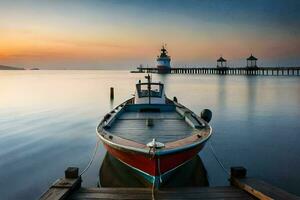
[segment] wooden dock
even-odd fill
[[[246,177],[246,169],[242,167],[232,167],[231,169],[230,186],[210,187],[163,188],[163,189],[153,191],[149,188],[81,188],[81,178],[78,174],[78,168],[68,168],[65,172],[65,177],[58,180],[41,196],[40,200],[81,200],[85,199],[92,200],[98,200],[108,199],[112,200],[116,199],[127,200],[147,200],[160,199],[164,200],[171,199],[209,199],[214,200],[221,199],[225,200],[230,199],[258,199],[269,200],[274,199],[293,200],[300,199],[300,198],[276,187],[270,185],[262,181]]]
[[[247,67],[232,68],[226,67],[213,68],[209,67],[210,68],[202,67],[193,67],[189,68],[185,67],[180,67],[182,68],[171,68],[169,73],[172,74],[206,74],[227,75],[246,75],[259,76],[257,75],[264,76],[299,76],[300,74],[300,67]],[[136,72],[145,73],[158,73],[158,69],[156,68],[137,68]]]
[[[91,199],[96,200],[110,199],[129,200],[145,200],[160,199],[164,200],[171,199],[229,199],[247,199],[251,200],[255,199],[255,198],[243,191],[233,187],[228,186],[226,187],[222,187],[200,188],[191,188],[175,189],[177,188],[169,189],[165,189],[156,191],[152,194],[151,189],[145,188],[92,188],[86,189],[84,188],[80,189],[75,193],[68,199],[75,200]]]

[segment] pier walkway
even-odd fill
[[[221,67],[217,68],[195,67],[191,68],[185,67],[181,67],[183,68],[171,68],[169,73],[172,74],[207,74],[228,75],[253,75],[274,76],[300,76],[300,67],[259,67],[255,68],[245,67],[233,68],[225,67],[221,68]],[[138,70],[133,72],[148,73],[158,73],[158,69],[156,68],[138,68]]]

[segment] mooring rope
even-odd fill
[[[213,155],[216,160],[227,175],[230,176],[229,170],[226,169],[222,162],[221,162],[216,154],[211,142],[209,141],[208,140],[210,148]]]
[[[154,183],[153,183],[151,191],[152,200],[155,200],[155,187]]]
[[[82,172],[81,172],[80,176],[82,176],[89,168],[93,162],[95,158],[95,156],[97,152],[99,145],[100,139],[99,137],[95,145],[93,154],[88,164]]]
[[[154,159],[155,157],[155,153],[156,151],[155,142],[153,147],[151,146],[149,146],[149,151],[148,153],[150,157],[150,159]],[[155,200],[155,178],[154,176],[154,180],[152,184],[151,191],[152,200]]]
[[[162,180],[160,168],[160,159],[158,156],[158,172],[160,184],[162,183]]]

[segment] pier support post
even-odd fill
[[[114,98],[114,88],[112,86],[110,89],[110,99],[113,100]]]

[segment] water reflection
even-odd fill
[[[226,87],[226,76],[220,76],[218,79],[217,92],[218,90],[217,94],[218,106],[219,110],[223,110],[226,109],[227,98]]]
[[[146,181],[131,168],[126,165],[115,158],[108,153],[106,154],[99,172],[99,183],[101,187],[144,187],[151,186]],[[190,161],[177,169],[169,180],[162,185],[162,187],[182,187],[195,186],[199,187],[204,186],[209,186],[206,170],[200,157],[197,155]]]
[[[0,170],[0,189],[1,199],[37,199],[55,180],[63,175],[63,170],[70,166],[76,166],[83,169],[89,161],[96,141],[95,127],[103,116],[114,106],[131,97],[134,91],[134,84],[140,79],[144,79],[145,74],[131,73],[125,71],[89,70],[73,71],[69,70],[51,71],[44,70],[36,71],[24,70],[26,71],[0,71]],[[211,123],[214,129],[212,140],[218,155],[226,167],[237,165],[243,165],[247,167],[251,176],[260,178],[293,193],[300,195],[299,187],[300,183],[300,144],[300,122],[300,77],[276,76],[230,76],[173,74],[169,76],[154,74],[152,80],[165,82],[166,94],[171,98],[176,95],[179,101],[197,113],[204,108],[210,108],[214,114],[213,119]],[[211,186],[228,184],[226,178],[207,148],[202,151],[201,158],[206,166]],[[100,145],[101,150],[97,159],[84,176],[83,187],[95,187],[99,179],[98,175],[100,162],[104,157],[104,147]],[[115,95],[114,102],[110,102],[109,93],[110,86],[115,88]],[[290,169],[282,173],[286,166]],[[188,172],[193,170],[184,170]]]
[[[253,118],[255,112],[255,108],[257,104],[256,99],[257,101],[257,77],[251,76],[247,76],[246,78],[247,82],[246,86],[247,88],[247,98],[246,98],[248,102],[247,104],[248,118],[251,121]]]
[[[114,99],[110,99],[110,109],[111,111],[114,107]]]

